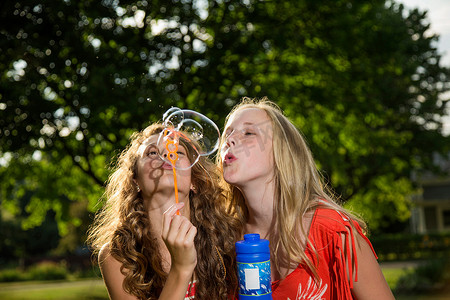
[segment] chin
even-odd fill
[[[240,179],[239,181],[237,177],[236,179],[236,176],[224,174],[223,177],[225,181],[229,184],[234,185],[238,185],[240,181]]]

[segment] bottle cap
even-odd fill
[[[237,253],[270,253],[269,245],[269,241],[265,239],[260,239],[260,235],[258,234],[245,234],[244,236],[244,240],[239,241],[235,243]]]

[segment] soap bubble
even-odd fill
[[[161,159],[169,163],[177,169],[189,169],[199,160],[201,156],[207,156],[213,153],[217,150],[219,145],[220,131],[215,123],[205,116],[195,111],[182,109],[174,107],[165,112],[163,116],[163,124],[166,128],[160,133],[157,144],[160,149],[167,149],[160,154]],[[179,160],[179,154],[187,155],[189,162]],[[179,151],[181,146],[186,152]]]

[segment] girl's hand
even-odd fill
[[[171,256],[171,269],[180,272],[188,272],[192,274],[197,262],[197,255],[194,243],[194,239],[197,232],[196,228],[186,217],[176,214],[177,211],[184,207],[184,203],[179,203],[170,207],[163,215],[162,234],[162,238]]]

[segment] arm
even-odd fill
[[[196,249],[195,251],[194,240],[196,233],[196,228],[184,217],[175,215],[176,211],[184,206],[182,202],[176,206],[175,205],[164,214],[163,221],[162,237],[171,255],[171,267],[165,284],[159,298],[160,300],[171,299],[169,300],[180,299],[184,299],[197,262]],[[99,253],[99,265],[110,299],[131,300],[137,300],[138,298],[124,291],[123,286],[123,282],[125,277],[120,270],[122,264],[111,256],[109,250],[109,246],[104,246]]]
[[[357,233],[355,233],[356,247],[356,256],[358,260],[358,281],[354,282],[353,285],[352,293],[354,297],[359,300],[388,300],[395,299],[387,283],[371,248],[364,238]]]

